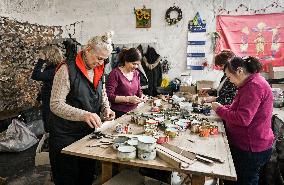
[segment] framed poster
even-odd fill
[[[146,9],[145,7],[141,9],[134,9],[135,14],[136,18],[136,28],[150,28],[151,26],[151,9]]]

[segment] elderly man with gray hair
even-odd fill
[[[104,67],[104,61],[108,58],[112,51],[111,39],[113,34],[112,32],[108,32],[101,36],[96,36],[90,39],[86,45],[77,55],[74,60],[67,61],[59,65],[56,72],[53,83],[50,102],[50,106],[52,113],[50,119],[50,123],[49,152],[53,178],[56,185],[91,185],[92,183],[95,171],[95,160],[66,155],[61,153],[62,149],[67,146],[89,134],[96,128],[100,127],[102,123],[99,114],[103,113],[105,119],[110,120],[115,118],[115,114],[110,108],[105,89],[102,82]]]

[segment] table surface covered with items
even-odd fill
[[[284,107],[280,108],[273,108],[273,114],[277,116],[277,118],[279,118],[284,124]]]
[[[210,107],[194,103],[182,102],[177,99],[166,97],[162,97],[162,99],[152,99],[143,104],[138,106],[135,110],[113,121],[105,122],[101,128],[89,135],[63,149],[62,152],[67,154],[96,159],[102,161],[102,183],[111,178],[111,165],[113,162],[127,165],[171,171],[176,171],[187,174],[191,174],[191,180],[192,184],[203,184],[206,176],[235,181],[237,177],[229,147],[223,123],[216,115],[210,115]]]

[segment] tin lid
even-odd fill
[[[127,141],[128,146],[129,145],[134,146],[138,145],[138,139],[137,138],[133,138]]]
[[[166,132],[178,132],[178,129],[176,128],[168,127],[170,128],[166,128]]]
[[[153,119],[149,119],[145,121],[147,122],[145,123],[150,124],[157,124],[157,121]]]
[[[120,152],[125,153],[130,153],[136,151],[136,148],[132,146],[120,146],[120,148],[119,146],[117,150]]]
[[[139,136],[138,138],[138,142],[139,141],[143,143],[150,144],[156,143],[156,139],[154,137],[148,136]]]

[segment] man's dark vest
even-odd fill
[[[102,98],[102,82],[100,81],[98,85],[97,89],[94,89],[94,85],[88,80],[76,65],[74,60],[67,62],[69,73],[70,87],[70,91],[66,98],[66,102],[67,104],[80,109],[85,110],[89,112],[96,113],[99,115],[100,111],[101,104]],[[50,120],[50,141],[54,148],[60,149],[89,134],[93,131],[88,125],[87,123],[80,121],[70,121],[62,118],[52,113]]]

